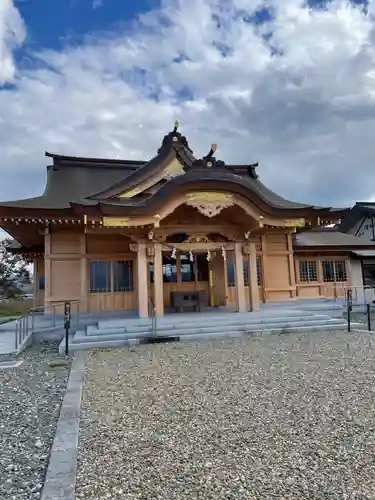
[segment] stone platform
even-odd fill
[[[168,314],[162,317],[156,318],[156,325],[154,329],[150,319],[132,318],[104,319],[76,331],[69,341],[69,351],[85,350],[95,348],[105,348],[130,346],[145,342],[152,342],[166,340],[193,341],[241,336],[247,334],[287,333],[299,331],[308,332],[340,330],[347,330],[347,321],[343,316],[343,305],[322,301],[318,303],[295,303],[265,304],[260,311],[241,313],[229,312],[223,308],[212,309],[199,313]],[[60,345],[60,352],[64,352],[64,339]]]

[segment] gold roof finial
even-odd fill
[[[217,144],[211,144],[211,150],[214,152],[216,152],[217,148]]]
[[[179,121],[177,120],[175,120],[174,125],[174,132],[176,132],[178,130],[179,126]]]

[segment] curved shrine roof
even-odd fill
[[[334,212],[339,214],[343,210],[312,206],[287,200],[266,187],[259,179],[255,171],[257,164],[241,165],[227,165],[214,157],[215,147],[202,159],[196,159],[185,137],[180,134],[176,128],[165,136],[156,156],[147,162],[139,161],[87,158],[57,155],[46,153],[46,156],[53,158],[53,165],[47,167],[47,179],[44,193],[37,197],[0,203],[0,213],[9,215],[14,211],[68,211],[82,215],[90,206],[102,212],[145,213],[149,209],[160,206],[166,198],[174,196],[176,192],[186,189],[207,190],[208,181],[210,190],[229,190],[251,200],[265,210],[288,213],[292,212],[327,213]],[[154,185],[156,191],[142,198],[132,197],[121,197],[121,193],[127,192],[150,181],[156,175],[160,175]],[[176,160],[181,166],[181,172],[175,177],[161,177],[166,167]]]

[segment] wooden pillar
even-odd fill
[[[84,233],[81,238],[81,246],[80,251],[81,257],[80,261],[81,285],[80,296],[81,294],[80,308],[79,312],[88,312],[89,290],[88,262],[87,258],[86,239],[86,233]]]
[[[44,257],[45,261],[45,287],[44,306],[44,310],[46,314],[52,311],[47,310],[51,295],[51,235],[48,229],[46,229],[45,238],[45,253]]]
[[[33,262],[33,306],[35,309],[38,305],[38,294],[39,286],[38,288],[39,278],[38,259],[34,257]]]
[[[289,283],[291,287],[291,298],[293,298],[297,296],[296,278],[294,260],[293,246],[292,237],[292,232],[288,232],[286,235],[287,239],[288,258],[289,266]]]
[[[162,244],[156,242],[154,245],[154,301],[156,312],[156,316],[164,316],[164,308],[163,285],[163,279],[162,256]]]
[[[255,243],[249,243],[248,246],[249,250],[248,259],[248,267],[249,293],[250,311],[257,311],[260,309],[260,305],[259,290],[257,276],[257,260],[256,247]]]
[[[149,299],[148,290],[148,264],[146,250],[146,243],[138,243],[137,260],[137,280],[138,300],[139,318],[146,318],[149,316],[148,311],[148,303]]]
[[[268,272],[269,272],[267,260],[267,248],[266,235],[262,233],[261,238],[261,245],[262,257],[261,261],[262,267],[261,271],[263,291],[263,298],[264,302],[268,302],[268,294],[267,289],[269,285],[268,284]]]
[[[242,243],[235,243],[235,262],[236,284],[237,312],[246,312],[247,308],[246,307],[246,298],[244,282],[244,271],[243,260]]]

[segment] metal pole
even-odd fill
[[[352,289],[348,289],[347,292],[347,316],[348,328],[348,332],[352,331],[351,330],[351,320],[352,302]]]
[[[348,305],[347,310],[347,318],[348,328],[348,332],[352,331],[351,330],[351,312],[352,306],[350,305]]]
[[[365,305],[367,306],[367,321],[368,331],[371,331],[371,313],[370,304]]]
[[[69,341],[69,329],[66,325],[65,330],[65,356],[68,356],[69,352],[68,339]]]
[[[71,320],[71,306],[70,302],[65,302],[64,307],[64,318],[65,338],[65,356],[69,356],[69,343],[68,345],[69,339],[69,332]]]
[[[18,346],[18,332],[19,326],[19,322],[17,319],[16,323],[15,332],[15,349],[17,352]]]

